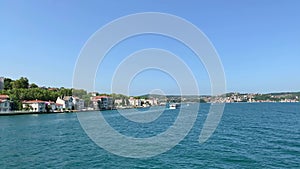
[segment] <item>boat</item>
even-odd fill
[[[178,103],[170,103],[169,105],[169,109],[176,109],[180,108],[180,104]]]

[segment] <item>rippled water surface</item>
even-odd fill
[[[0,168],[299,168],[300,164],[300,103],[246,103],[244,104],[227,104],[220,124],[215,132],[209,140],[203,144],[199,144],[198,139],[204,121],[208,112],[209,104],[202,104],[193,128],[184,140],[172,149],[160,155],[151,158],[139,159],[120,157],[110,153],[99,147],[89,139],[81,127],[76,115],[72,113],[68,114],[19,115],[17,116],[0,116]],[[178,114],[178,110],[167,110],[153,123],[141,124],[135,123],[120,117],[116,111],[109,111],[103,112],[108,122],[117,130],[122,134],[134,137],[151,137],[167,129],[174,121]]]

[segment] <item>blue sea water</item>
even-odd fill
[[[225,110],[221,121],[218,127],[212,136],[204,144],[199,144],[198,140],[201,129],[208,112],[209,104],[201,104],[201,108],[194,126],[187,136],[177,145],[172,149],[162,154],[153,157],[140,159],[121,157],[110,153],[96,145],[87,135],[81,127],[79,122],[76,113],[5,116],[0,116],[0,168],[252,168],[300,168],[300,103],[239,103],[237,104],[226,104]],[[154,123],[142,124],[133,123],[120,117],[116,111],[109,111],[103,112],[108,122],[117,130],[122,134],[134,137],[150,137],[166,130],[168,126],[172,124],[178,114],[178,110],[167,110]]]

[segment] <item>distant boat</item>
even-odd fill
[[[178,103],[170,103],[169,105],[169,109],[176,109],[180,108],[180,104]]]

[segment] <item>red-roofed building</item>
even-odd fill
[[[46,102],[41,100],[31,100],[27,101],[23,101],[22,104],[23,109],[33,112],[46,112]]]
[[[63,104],[56,103],[52,101],[49,101],[45,102],[47,106],[51,107],[50,108],[50,111],[55,112],[59,111],[63,111]]]
[[[93,103],[94,109],[99,110],[97,109],[104,110],[109,110],[114,108],[114,102],[112,97],[106,96],[94,96],[96,97],[92,97],[91,99]]]
[[[9,96],[7,95],[0,95],[0,99],[5,100],[5,99],[9,99]]]
[[[0,112],[6,112],[10,111],[10,105],[9,96],[7,95],[0,95]]]
[[[63,111],[63,104],[55,103],[55,107],[56,105],[55,111]]]

